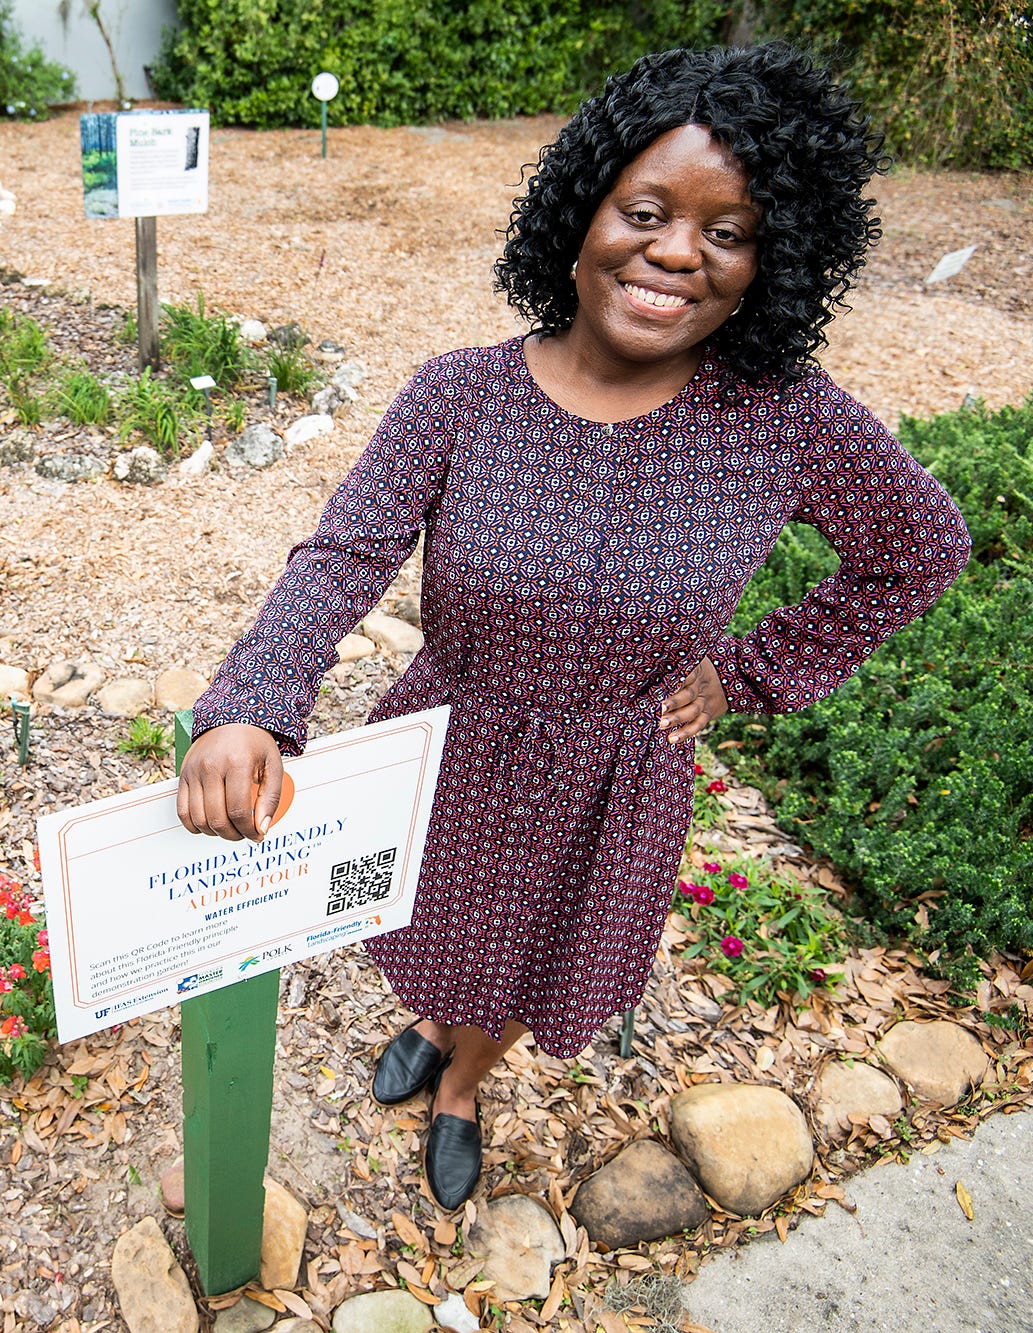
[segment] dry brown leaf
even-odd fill
[[[404,1260],[400,1260],[397,1264],[396,1269],[398,1276],[406,1281],[407,1284],[422,1286],[426,1284],[423,1281],[421,1273],[410,1263]]]
[[[440,1219],[435,1226],[433,1234],[435,1242],[447,1248],[451,1247],[457,1239],[458,1231],[455,1223],[447,1219]]]
[[[642,1256],[634,1254],[621,1254],[617,1261],[619,1268],[641,1272],[652,1270],[653,1266],[652,1261]]]
[[[423,1303],[428,1305],[433,1306],[439,1303],[440,1297],[422,1287],[410,1284],[408,1287],[408,1293]]]
[[[396,1232],[404,1243],[424,1253],[428,1249],[426,1236],[415,1224],[410,1218],[396,1211],[391,1213],[391,1222]]]
[[[783,1215],[777,1215],[774,1220],[774,1224],[776,1232],[781,1243],[786,1244],[789,1231],[789,1220],[787,1216]]]
[[[955,1188],[956,1196],[959,1204],[965,1216],[970,1222],[974,1220],[974,1215],[972,1199],[970,1194],[962,1182],[958,1181]]]
[[[313,1319],[313,1312],[305,1300],[295,1293],[284,1289],[274,1289],[273,1294],[278,1297],[285,1307],[294,1314],[309,1320]]]
[[[21,1157],[23,1149],[23,1145],[21,1139],[16,1139],[12,1146],[10,1157],[11,1165],[17,1165]]]
[[[540,1319],[546,1326],[557,1312],[564,1297],[565,1291],[565,1286],[562,1274],[557,1273],[554,1279],[548,1296],[540,1310]]]
[[[258,1287],[248,1286],[244,1293],[248,1298],[279,1313],[284,1313],[288,1307],[274,1294]]]

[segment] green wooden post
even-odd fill
[[[635,1007],[625,1011],[622,1021],[619,1045],[619,1053],[622,1058],[628,1058],[631,1054],[635,1023]]]
[[[259,1275],[264,1203],[263,1178],[268,1157],[279,982],[279,971],[272,971],[181,1003],[186,1231],[205,1294],[212,1295],[236,1289]],[[175,714],[176,767],[178,772],[189,745],[193,713],[186,711]]]

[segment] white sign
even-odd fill
[[[925,280],[927,284],[943,280],[957,274],[965,265],[976,249],[976,245],[972,245],[944,255],[940,260],[932,272]]]
[[[295,794],[260,843],[236,842],[188,834],[176,817],[176,779],[40,818],[38,833],[59,1039],[65,1042],[257,974],[409,925],[449,711],[444,706],[313,741],[303,757],[285,761]]]
[[[339,90],[339,81],[332,73],[324,72],[316,76],[313,80],[311,87],[312,94],[320,101],[327,102],[335,97]]]
[[[208,182],[210,129],[209,112],[200,110],[171,110],[84,114],[80,118],[85,214],[92,218],[147,217],[206,212],[208,205]]]

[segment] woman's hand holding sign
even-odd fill
[[[215,727],[201,735],[189,749],[181,770],[177,804],[178,817],[188,831],[238,841],[243,839],[262,840],[279,810],[286,777],[279,749],[271,734],[262,728],[246,724],[231,723]]]

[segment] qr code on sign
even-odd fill
[[[397,849],[391,848],[336,864],[332,867],[326,911],[327,916],[371,906],[387,899],[390,894],[392,875]]]

